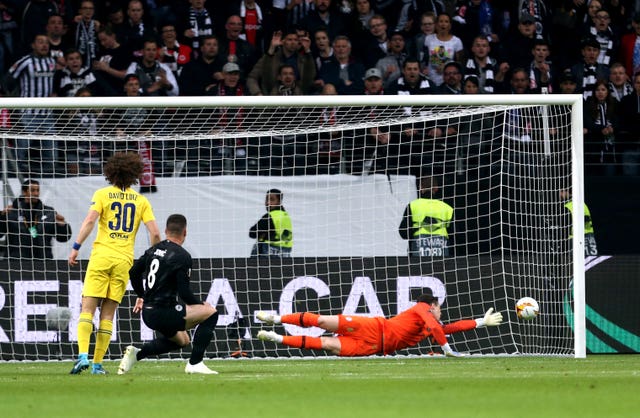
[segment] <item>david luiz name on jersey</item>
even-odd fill
[[[109,199],[118,200],[137,200],[138,196],[137,194],[121,192],[109,192],[108,195]]]

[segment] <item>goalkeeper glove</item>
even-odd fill
[[[493,312],[493,308],[491,308],[484,314],[486,315],[482,318],[475,319],[476,323],[476,328],[487,326],[496,326],[501,324],[503,318],[501,312]]]
[[[453,357],[457,358],[464,357],[464,355],[451,349],[450,345],[447,343],[441,346],[441,347],[446,357]]]

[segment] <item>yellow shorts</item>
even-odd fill
[[[120,303],[125,293],[129,278],[129,271],[132,265],[132,261],[115,258],[108,258],[92,257],[89,261],[85,276],[82,294],[84,296],[100,298],[107,298]]]

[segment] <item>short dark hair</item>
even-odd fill
[[[38,181],[34,179],[27,179],[22,182],[21,189],[24,192],[28,190],[31,185],[40,185],[39,181]]]
[[[273,189],[269,189],[267,192],[267,194],[272,194],[277,195],[280,200],[282,200],[282,198],[283,194],[281,190],[274,188]]]
[[[166,229],[168,234],[173,235],[181,235],[186,228],[187,224],[187,220],[185,216],[181,214],[172,214],[167,218],[166,225]]]
[[[430,305],[438,302],[438,298],[436,297],[432,294],[432,290],[429,288],[425,288],[425,293],[422,294],[418,297],[416,301],[419,303],[425,303]]]

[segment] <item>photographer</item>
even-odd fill
[[[16,199],[0,213],[0,233],[6,236],[7,256],[11,258],[40,259],[52,259],[51,239],[55,239],[60,242],[67,242],[71,237],[72,232],[64,217],[56,212],[54,208],[46,205],[39,199],[40,189],[39,181],[28,179],[22,183],[22,195]]]

